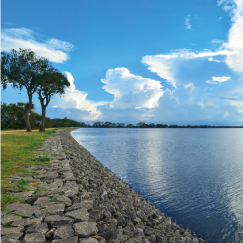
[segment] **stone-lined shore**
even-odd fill
[[[2,213],[1,243],[9,242],[38,243],[46,242],[61,243],[153,243],[175,242],[188,243],[201,243],[205,242],[188,229],[183,229],[163,213],[147,202],[140,194],[136,192],[126,183],[98,161],[70,135],[72,128],[60,130],[48,137],[37,150],[42,153],[35,156],[41,157],[47,154],[52,159],[49,166],[32,166],[25,168],[33,174],[17,174],[11,179],[12,183],[22,179],[27,179],[29,184],[29,191],[22,191],[15,189],[10,189],[8,193],[22,198],[25,203],[18,202],[8,205]]]

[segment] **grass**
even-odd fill
[[[1,204],[2,210],[7,204],[20,200],[10,196],[4,196],[7,192],[7,188],[10,188],[15,186],[13,183],[11,184],[8,179],[18,172],[30,173],[23,168],[23,166],[38,165],[43,165],[47,164],[51,160],[47,156],[33,159],[34,154],[37,154],[36,150],[37,146],[42,144],[42,141],[58,129],[54,129],[52,130],[47,130],[44,132],[34,131],[30,132],[7,134],[2,134],[1,137]]]

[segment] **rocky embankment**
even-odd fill
[[[50,166],[31,166],[25,169],[34,172],[30,174],[18,174],[10,180],[15,182],[26,178],[31,185],[27,187],[31,191],[20,191],[12,189],[8,193],[14,196],[22,197],[22,203],[18,202],[8,205],[2,215],[1,242],[17,242],[30,243],[34,242],[73,243],[148,243],[163,242],[200,243],[205,242],[189,230],[181,228],[167,216],[145,200],[140,194],[136,192],[126,183],[98,161],[84,148],[75,141],[69,133],[74,129],[64,129],[58,131],[46,139],[38,150],[43,153],[36,156],[42,156],[46,152],[51,159]]]

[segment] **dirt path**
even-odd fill
[[[5,131],[1,131],[1,135],[6,134],[18,133],[22,133],[26,132],[26,128],[25,130],[17,130]],[[46,130],[51,130],[55,128],[53,128],[46,128]],[[34,131],[40,131],[38,130],[31,130]]]

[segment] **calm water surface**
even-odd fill
[[[72,136],[104,165],[110,169],[118,176],[132,186],[135,191],[139,192],[159,209],[177,221],[178,224],[185,228],[190,228],[209,242],[243,242],[243,129],[126,129],[84,128],[72,131]]]

